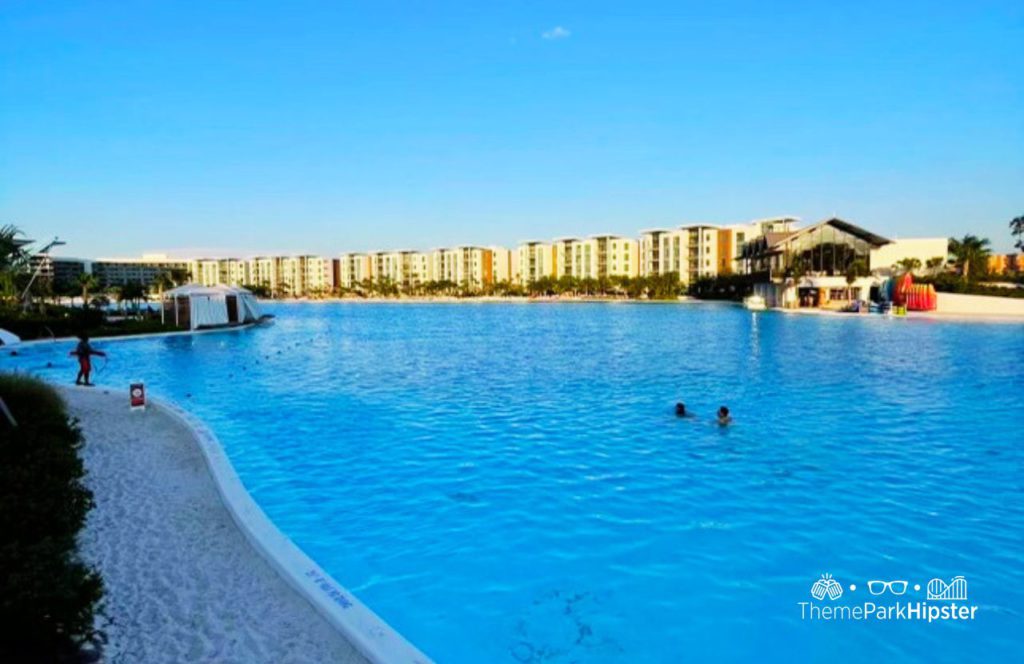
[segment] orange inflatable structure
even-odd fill
[[[914,284],[909,272],[900,277],[896,283],[893,294],[893,302],[897,305],[901,305],[912,311],[930,311],[936,309],[937,297],[933,284]]]

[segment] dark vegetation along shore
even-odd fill
[[[162,324],[158,314],[142,313],[131,316],[112,316],[101,309],[73,307],[49,304],[37,304],[27,311],[15,306],[0,306],[0,327],[14,333],[24,340],[72,337],[85,333],[92,337],[114,336],[179,331],[172,325]]]
[[[82,484],[85,471],[79,453],[83,438],[75,421],[68,417],[65,405],[56,391],[38,380],[0,372],[0,397],[16,424],[4,413],[0,413],[0,594],[0,662],[80,662],[95,659],[93,621],[94,609],[104,590],[100,576],[79,559],[75,541],[94,502],[91,492]]]

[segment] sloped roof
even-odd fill
[[[766,233],[764,237],[768,247],[772,247],[780,243],[792,235],[797,231],[791,231],[789,232],[776,232]]]
[[[164,292],[164,295],[174,297],[179,296],[202,295],[226,295],[251,294],[250,290],[237,286],[228,286],[223,284],[219,284],[214,286],[205,286],[195,283],[190,283]]]
[[[829,225],[854,236],[877,247],[890,243],[891,241],[886,238],[873,233],[861,227],[837,218],[831,218],[805,228],[794,231],[792,235],[793,237],[809,233],[822,227],[822,226]]]

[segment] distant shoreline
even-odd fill
[[[402,304],[431,303],[499,303],[520,304],[543,303],[578,303],[582,304],[601,303],[679,304],[700,304],[714,302],[738,305],[742,303],[724,300],[704,300],[687,296],[681,296],[676,299],[646,299],[603,297],[572,297],[558,296],[536,297],[501,296],[478,296],[468,297],[446,296],[414,296],[410,297],[390,298],[381,297],[365,298],[344,297],[260,299],[261,303],[285,304],[306,303]]]
[[[366,298],[264,299],[260,303],[289,305],[302,304],[335,304],[339,303],[361,305],[397,304],[611,304],[662,305],[702,305],[715,304],[742,307],[743,303],[730,300],[713,300],[682,296],[675,300],[651,300],[624,298],[592,297],[513,297],[491,296],[467,297],[432,297]],[[914,311],[896,319],[951,322],[1024,323],[1024,315],[1015,313]],[[861,314],[824,309],[810,308],[789,309],[781,308],[771,308],[766,311],[785,314],[835,317],[848,319],[857,318],[871,319],[888,318],[878,314]]]

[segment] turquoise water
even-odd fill
[[[248,490],[279,527],[361,600],[437,661],[455,663],[752,661],[955,661],[1020,657],[1024,610],[1024,448],[1024,325],[758,314],[720,305],[297,304],[276,306],[277,325],[243,332],[102,343],[111,356],[97,380],[123,390],[131,378],[144,378],[152,393],[176,399],[204,419],[219,436]],[[911,587],[900,600],[924,600],[928,580],[965,575],[974,621],[802,621],[799,601],[832,606],[889,603],[893,598],[868,594],[867,580],[907,580]],[[64,344],[30,348],[0,366],[35,371],[53,380],[72,382],[75,370]],[[824,572],[834,575],[846,592],[837,599],[812,600],[810,587]],[[736,424],[723,430],[712,422],[720,404],[730,405]],[[680,398],[699,415],[677,420],[671,409]]]

